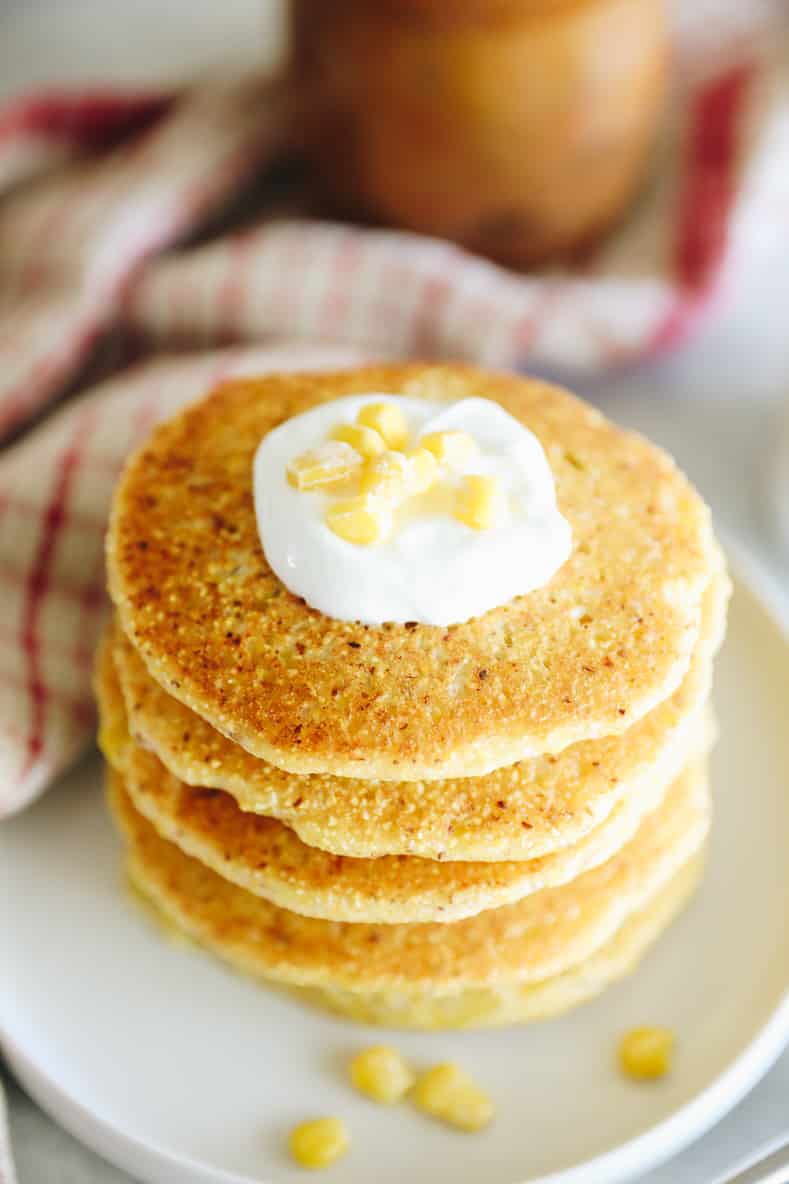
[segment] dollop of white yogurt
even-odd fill
[[[290,591],[329,617],[375,625],[387,622],[414,622],[442,626],[464,622],[546,584],[571,554],[571,528],[557,507],[553,476],[539,439],[494,401],[480,397],[447,404],[377,392],[329,401],[285,422],[265,436],[254,455],[254,502],[260,540],[269,565]],[[442,490],[422,495],[396,513],[393,531],[382,543],[366,547],[340,539],[324,522],[326,510],[337,493],[297,490],[288,483],[286,472],[289,461],[327,440],[339,423],[353,423],[364,404],[385,400],[397,404],[406,416],[413,448],[423,434],[459,429],[473,436],[478,448],[462,469],[442,478]],[[505,507],[499,521],[489,530],[474,530],[451,515],[452,492],[466,474],[492,475],[499,479]]]

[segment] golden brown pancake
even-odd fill
[[[702,634],[689,671],[677,692],[624,734],[596,741],[582,742],[557,755],[544,755],[481,777],[427,782],[363,781],[316,774],[305,776],[290,775],[248,753],[159,687],[132,646],[117,627],[111,641],[133,735],[145,747],[152,749],[172,774],[190,785],[222,789],[233,795],[243,809],[279,818],[305,842],[336,854],[363,857],[404,854],[444,860],[481,860],[534,859],[579,843],[608,817],[618,802],[628,797],[638,801],[665,789],[686,762],[697,743],[697,721],[711,682],[711,660],[723,633],[728,585],[725,575],[717,575],[706,592]]]
[[[694,764],[677,780],[659,809],[615,857],[562,887],[543,890],[521,901],[450,925],[433,923],[396,925],[351,924],[318,920],[283,910],[239,888],[158,835],[154,827],[135,810],[118,774],[110,773],[110,800],[129,847],[129,863],[133,880],[166,917],[189,936],[215,950],[235,965],[279,983],[359,992],[450,993],[537,982],[565,973],[607,944],[626,921],[649,903],[701,846],[709,824],[709,804],[704,764]]]
[[[627,730],[680,687],[699,637],[703,591],[718,561],[706,506],[669,458],[635,434],[623,431],[565,392],[539,381],[457,366],[375,366],[338,373],[276,375],[230,382],[162,426],[129,462],[116,492],[108,541],[109,582],[123,628],[153,676],[168,692],[250,753],[288,771],[400,782],[477,775],[531,757]],[[257,533],[252,496],[252,458],[262,437],[283,420],[331,398],[375,390],[447,401],[477,395],[497,400],[541,440],[555,479],[560,509],[573,527],[573,554],[547,585],[464,624],[446,628],[387,624],[375,628],[329,619],[287,591],[266,563]]]
[[[608,817],[576,846],[534,860],[496,863],[439,862],[406,856],[391,856],[370,860],[332,855],[304,844],[294,832],[276,820],[242,812],[231,796],[220,791],[187,786],[169,773],[154,754],[147,752],[131,739],[108,643],[101,647],[96,679],[101,721],[100,742],[108,760],[121,774],[134,807],[154,825],[159,834],[240,887],[290,911],[327,920],[386,923],[434,921],[452,922],[514,901],[543,888],[562,884],[613,856],[634,835],[643,817],[658,806],[667,789],[659,782],[647,786],[641,796],[631,795],[620,801]],[[709,744],[712,736],[701,734],[696,740],[698,754]]]

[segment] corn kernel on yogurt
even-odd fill
[[[329,617],[377,625],[388,621],[446,625],[464,622],[545,584],[568,558],[572,543],[569,525],[558,510],[552,473],[538,438],[493,400],[472,397],[453,404],[377,393],[331,400],[286,421],[263,438],[254,460],[254,495],[258,530],[269,565],[290,591]]]
[[[406,446],[409,434],[407,421],[404,412],[393,400],[389,399],[381,402],[369,403],[362,407],[357,418],[357,422],[362,425],[376,430],[383,439],[389,449],[400,450]]]
[[[286,469],[288,482],[292,487],[302,492],[318,488],[336,487],[344,484],[359,474],[363,463],[361,455],[348,443],[339,441],[329,441],[292,459]]]
[[[358,424],[339,424],[332,433],[332,439],[345,443],[351,447],[363,458],[372,458],[384,452],[387,446],[383,438],[375,429]]]

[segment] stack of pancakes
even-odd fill
[[[431,1028],[519,1022],[553,1014],[588,997],[631,968],[686,900],[697,878],[710,812],[705,762],[714,734],[708,703],[714,654],[723,636],[728,583],[704,504],[666,455],[562,391],[536,381],[452,366],[409,365],[231,381],[162,426],[129,462],[116,493],[108,542],[108,571],[115,616],[100,652],[96,678],[113,813],[125,838],[132,882],[171,923],[239,968],[366,1022]],[[324,400],[371,391],[449,401],[474,395],[495,399],[538,436],[553,471],[559,505],[574,532],[572,556],[545,586],[464,624],[442,627],[411,623],[370,626],[327,618],[290,593],[268,567],[258,536],[252,499],[252,460],[261,438],[276,425]]]

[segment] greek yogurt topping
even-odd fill
[[[570,526],[557,509],[553,476],[538,439],[498,404],[480,397],[447,404],[377,392],[333,400],[287,421],[264,437],[254,458],[254,498],[259,536],[269,565],[289,590],[329,617],[372,624],[415,622],[443,626],[463,622],[544,585],[568,558],[572,547]]]

